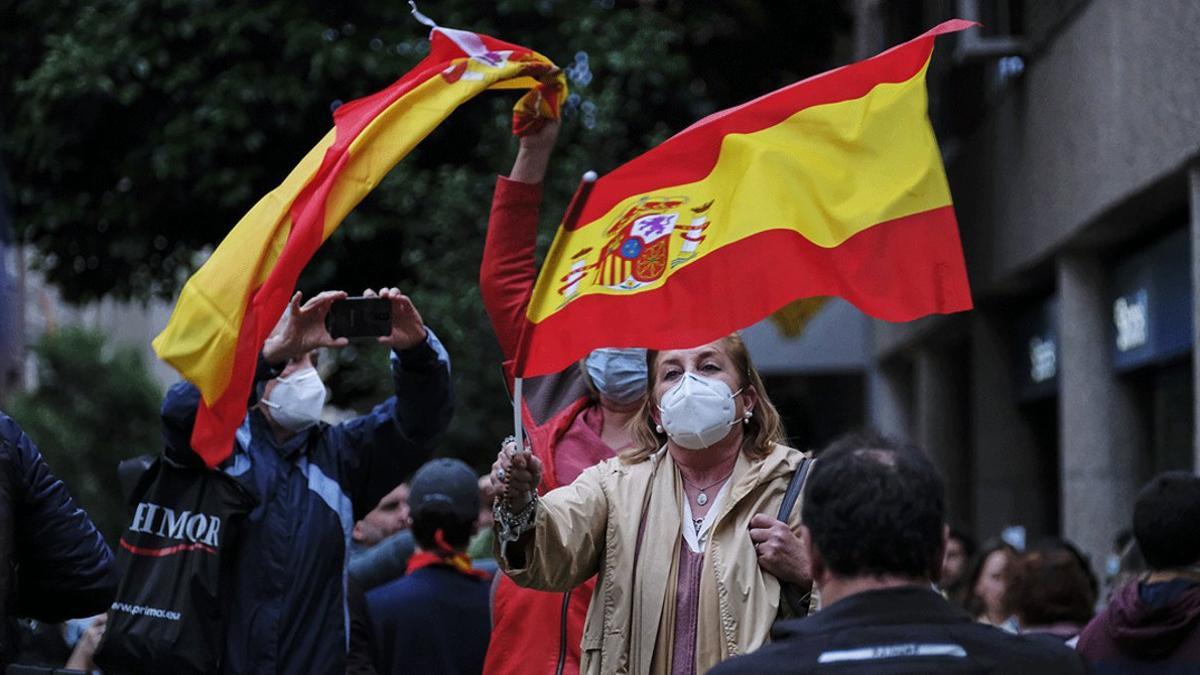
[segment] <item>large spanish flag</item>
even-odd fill
[[[555,68],[547,58],[529,49],[466,31],[433,28],[430,54],[408,73],[382,91],[340,106],[334,113],[334,127],[300,162],[279,186],[260,200],[238,223],[184,287],[166,329],[154,340],[155,353],[200,390],[202,397],[191,445],[213,467],[232,453],[234,433],[244,417],[259,350],[285,308],[303,267],[349,212],[378,184],[387,172],[458,106],[486,89],[533,88],[516,106],[513,123],[515,131],[536,123],[535,117],[557,117],[566,84],[560,75],[543,85],[538,82]]]
[[[970,27],[972,23],[954,19],[875,57],[804,80],[735,108],[713,114],[596,181],[581,209],[560,228],[535,286],[517,359],[515,374],[528,377],[558,371],[596,347],[682,348],[703,344],[761,319],[797,298],[839,295],[873,317],[894,321],[970,309],[972,304],[952,202],[938,147],[928,118],[925,78],[936,36]]]

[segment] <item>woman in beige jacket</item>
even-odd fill
[[[780,581],[805,584],[807,571],[798,538],[799,514],[794,511],[787,524],[774,519],[802,453],[780,445],[781,423],[737,334],[694,349],[647,353],[650,392],[638,432],[638,449],[585,470],[574,482],[538,498],[531,492],[540,479],[541,463],[528,452],[516,453],[510,441],[501,451],[492,473],[507,489],[496,510],[500,567],[519,585],[547,591],[565,591],[598,573],[598,581],[584,629],[582,673],[702,673],[726,658],[753,650],[765,642],[780,609]]]

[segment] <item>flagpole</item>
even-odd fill
[[[562,227],[566,232],[576,229],[584,207],[598,177],[595,171],[589,170],[583,174],[579,185],[568,206],[563,220]]]
[[[523,452],[525,448],[522,411],[523,399],[523,378],[519,373],[523,372],[525,361],[525,343],[528,326],[527,320],[522,327],[517,346],[512,393],[513,424],[515,444],[512,452]],[[563,230],[573,230],[577,225],[585,204],[598,177],[595,171],[589,170],[582,175],[580,183],[567,208],[562,224]]]
[[[514,437],[516,441],[514,452],[519,452],[523,450],[523,422],[521,409],[523,398],[523,378],[519,376],[515,376],[513,382],[513,389],[512,393],[513,413]]]

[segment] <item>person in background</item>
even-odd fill
[[[542,494],[572,483],[584,470],[634,446],[630,425],[646,397],[645,349],[597,349],[578,366],[525,382],[522,406],[525,427],[533,452],[546,468],[537,489]],[[559,129],[559,121],[547,120],[519,139],[520,148],[509,176],[497,178],[480,273],[480,293],[504,356],[506,377],[511,382],[511,367],[537,273],[534,260],[543,179]],[[505,575],[497,575],[493,606],[495,631],[485,668],[487,675],[571,674],[578,673],[584,624],[596,579],[585,579],[575,588],[552,593],[519,587]]]
[[[488,601],[490,586],[488,575],[473,568],[465,550],[470,537],[477,529],[480,509],[477,476],[464,462],[452,459],[435,459],[423,466],[413,478],[411,490],[412,530],[419,547],[408,563],[407,575],[367,593],[367,607],[373,629],[376,670],[380,673],[437,673],[441,675],[475,674],[481,672],[491,630]]]
[[[331,338],[324,321],[333,303],[347,296],[342,291],[321,293],[302,305],[298,292],[262,350],[248,414],[236,434],[233,454],[219,468],[236,479],[259,501],[246,520],[232,564],[228,594],[231,600],[222,669],[228,673],[344,673],[352,630],[346,588],[353,525],[431,454],[434,439],[447,427],[453,406],[449,357],[408,297],[393,288],[377,293],[392,304],[392,331],[378,340],[390,348],[395,395],[362,416],[329,426],[320,419],[327,393],[313,362],[320,347],[344,347],[348,340]],[[188,382],[170,388],[163,403],[163,423],[168,455],[191,454],[190,439],[200,393]]]
[[[365,592],[404,576],[410,558],[416,550],[416,542],[410,529],[411,519],[407,502],[409,486],[405,484],[381,501],[381,508],[396,494],[403,494],[402,518],[387,518],[393,526],[402,525],[402,530],[392,532],[368,548],[359,547],[352,552],[349,568],[350,578]],[[494,497],[490,477],[486,475],[479,479],[480,501],[480,525],[468,548],[473,566],[487,573],[492,578],[498,568],[492,556],[492,517],[491,504]],[[381,532],[386,530],[370,528],[366,531]]]
[[[402,483],[386,495],[372,511],[355,525],[348,569],[349,577],[365,592],[403,576],[409,558],[415,550],[415,542],[410,531],[411,519],[408,497],[410,488],[407,483]]]
[[[1116,588],[1123,584],[1128,579],[1120,579],[1122,562],[1126,554],[1130,549],[1135,547],[1133,533],[1131,528],[1123,528],[1114,537],[1111,551],[1105,556],[1103,586],[1106,594],[1110,594]]]
[[[34,443],[10,417],[0,411],[0,669],[6,667],[16,655],[16,618],[22,617],[53,623],[106,611],[115,597],[118,581],[111,551],[87,513],[78,507],[63,482],[53,475]]]
[[[352,534],[353,545],[355,551],[367,550],[396,533],[409,527],[411,522],[408,498],[410,489],[408,483],[401,483],[381,499],[374,509],[355,524]]]
[[[1005,603],[1008,569],[1017,556],[1017,551],[1009,544],[999,539],[986,541],[973,560],[966,581],[966,595],[965,608],[979,622],[1015,631],[1015,624],[1009,620],[1011,616]]]
[[[1098,590],[1096,581],[1085,560],[1075,547],[1062,540],[1050,539],[1018,556],[1011,565],[1008,575],[1005,604],[1022,633],[1044,633],[1066,642],[1077,636],[1093,615]]]
[[[1116,593],[1132,581],[1139,580],[1149,569],[1136,540],[1132,540],[1124,550],[1120,560],[1117,573],[1109,582],[1109,586],[1105,600],[1105,605],[1114,598]]]
[[[364,591],[354,578],[349,577],[346,589],[350,636],[346,662],[345,675],[376,675],[374,638]]]
[[[1107,607],[1088,624],[1079,637],[1077,648],[1098,673],[1200,673],[1200,502],[1200,477],[1186,472],[1167,472],[1154,477],[1139,493],[1134,507],[1133,522],[1134,537],[1149,570],[1118,589]]]
[[[65,665],[65,669],[92,672],[96,670],[94,658],[105,630],[107,622],[107,614],[101,614],[89,619],[82,633],[78,635],[70,656]]]
[[[976,552],[976,544],[974,538],[964,530],[951,526],[949,532],[949,537],[942,566],[940,586],[950,600],[961,605],[965,604],[966,575],[968,564]]]
[[[478,533],[472,538],[467,551],[476,567],[485,568],[490,574],[495,574],[496,570],[493,554],[494,531],[492,526],[494,521],[492,505],[498,493],[493,486],[491,473],[478,477],[478,484],[480,504]]]
[[[639,418],[637,448],[584,470],[572,484],[535,496],[545,467],[535,453],[517,452],[512,439],[505,442],[493,467],[493,477],[506,488],[495,514],[500,567],[516,583],[524,587],[561,592],[599,574],[584,630],[582,673],[702,673],[729,656],[751,650],[766,641],[771,624],[783,610],[782,585],[808,586],[807,570],[798,537],[799,509],[794,506],[785,523],[776,519],[790,481],[803,460],[802,452],[782,445],[783,427],[741,337],[733,334],[697,348],[648,352],[649,395]]]
[[[942,569],[947,533],[944,523],[944,483],[922,450],[873,436],[853,436],[835,442],[813,465],[803,497],[802,540],[815,582],[821,587],[824,608],[805,619],[780,621],[773,629],[771,643],[749,655],[731,659],[711,670],[709,675],[754,675],[829,672],[844,675],[863,673],[1001,673],[1069,675],[1086,672],[1084,661],[1069,648],[1037,637],[1014,635],[973,622],[972,617],[943,598],[934,588]]]

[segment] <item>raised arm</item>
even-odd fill
[[[480,274],[480,287],[484,304],[506,360],[513,358],[536,277],[534,257],[543,180],[560,125],[555,120],[544,125],[537,131],[521,138],[519,151],[509,178],[498,178],[492,205]]]
[[[429,457],[435,438],[447,428],[453,411],[453,395],[448,354],[432,330],[425,326],[419,313],[409,298],[393,288],[380,290],[379,295],[392,302],[393,328],[391,335],[379,338],[380,342],[391,347],[392,374],[395,394],[367,414],[331,427],[326,432],[329,447],[337,450],[355,509],[357,520],[386,494]]]

